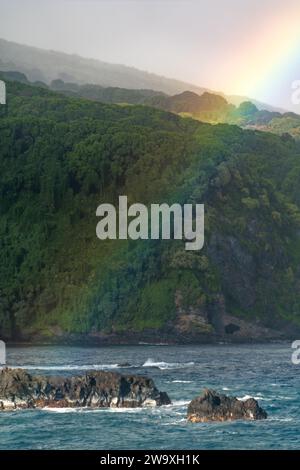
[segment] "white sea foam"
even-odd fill
[[[72,364],[50,365],[38,365],[40,364],[32,365],[10,365],[9,367],[13,369],[37,370],[54,371],[95,370],[107,370],[123,368],[137,368],[141,366],[135,365],[131,365],[125,366],[120,363],[115,363],[113,364]],[[175,369],[179,369],[194,365],[194,362],[180,363],[157,362],[149,358],[141,367],[158,368],[164,370]],[[190,381],[182,381],[184,383],[190,383]],[[178,381],[179,384],[181,381]]]
[[[283,418],[277,417],[270,417],[269,416],[268,421],[274,421],[285,422],[289,422],[293,421],[294,418],[290,417]]]
[[[172,421],[167,423],[163,423],[160,425],[165,426],[175,426],[187,421],[187,419],[186,418],[182,418],[175,421]]]
[[[182,363],[171,363],[160,361],[162,362],[157,362],[150,358],[149,357],[143,365],[143,367],[147,367],[152,368],[150,367],[158,368],[162,370],[176,369],[183,368],[194,365],[194,362]]]
[[[79,407],[75,408],[69,407],[45,407],[41,409],[44,411],[56,413],[77,413],[81,412],[88,413],[102,413],[106,412],[115,413],[135,413],[140,412],[144,410],[146,410],[147,409],[142,407],[136,408],[111,408],[109,407],[105,408],[101,408]]]
[[[135,407],[131,408],[106,408],[94,410],[91,411],[103,412],[116,413],[138,413],[144,411],[146,411],[151,408],[143,407]]]
[[[164,405],[164,407],[168,408],[184,406],[186,406],[191,402],[188,400],[173,400],[171,404],[169,405]]]
[[[245,401],[251,398],[255,398],[253,399],[257,400],[271,401],[271,398],[266,398],[261,395],[255,396],[246,395],[242,397],[236,397],[241,401]]]
[[[76,413],[80,412],[85,411],[85,408],[80,408],[62,407],[45,407],[41,410],[44,411],[56,413]]]
[[[172,380],[172,383],[192,383],[192,381],[186,380]]]

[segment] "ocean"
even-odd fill
[[[296,449],[300,447],[300,365],[293,365],[291,361],[291,343],[263,345],[203,345],[175,346],[159,345],[117,346],[96,348],[88,347],[67,347],[56,346],[7,348],[7,363],[8,367],[23,367],[32,373],[49,374],[77,375],[89,370],[111,370],[127,373],[145,375],[153,378],[159,390],[168,392],[173,404],[157,408],[121,409],[64,409],[20,410],[12,412],[0,412],[0,449],[179,449]],[[206,387],[243,399],[249,396],[256,398],[268,414],[268,419],[261,421],[240,421],[220,423],[191,423],[186,420],[187,405],[191,399],[198,395]]]

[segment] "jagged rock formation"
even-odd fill
[[[213,390],[205,389],[202,395],[192,400],[188,407],[187,419],[192,422],[226,421],[230,421],[238,419],[254,420],[265,419],[267,418],[267,414],[263,409],[259,407],[258,403],[255,399],[251,398],[244,401],[240,400],[235,397],[230,397],[220,394]]]
[[[90,407],[94,408],[121,407],[159,406],[172,403],[167,394],[157,389],[152,379],[141,376],[122,375],[118,373],[104,371],[88,372],[81,376],[66,377],[58,376],[46,376],[32,375],[22,369],[13,369],[5,368],[0,373],[0,410],[53,407]]]

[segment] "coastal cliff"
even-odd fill
[[[0,138],[0,191],[1,195],[0,224],[0,336],[5,342],[128,344],[142,342],[195,343],[221,341],[262,341],[295,337],[300,331],[300,277],[299,144],[290,139],[228,125],[210,125],[145,106],[117,106],[68,97],[45,89],[11,81],[7,85],[8,112],[1,115]],[[98,240],[96,234],[96,208],[102,203],[117,205],[118,195],[127,195],[130,204],[138,201],[148,207],[152,204],[205,204],[205,242],[202,250],[185,251],[184,240]]]

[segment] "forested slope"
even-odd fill
[[[144,106],[118,106],[65,97],[45,89],[14,82],[8,82],[8,109],[0,108],[0,246],[0,333],[2,337],[14,339],[63,338],[73,335],[97,336],[117,334],[123,337],[164,334],[177,340],[212,338],[217,334],[229,337],[262,334],[264,326],[287,334],[300,326],[300,149],[293,140],[222,124],[213,126]],[[119,194],[127,194],[130,203],[180,202],[206,203],[205,247],[200,252],[186,252],[182,241],[101,241],[96,238],[96,208],[102,201],[117,204]],[[248,331],[245,324],[257,325]]]

